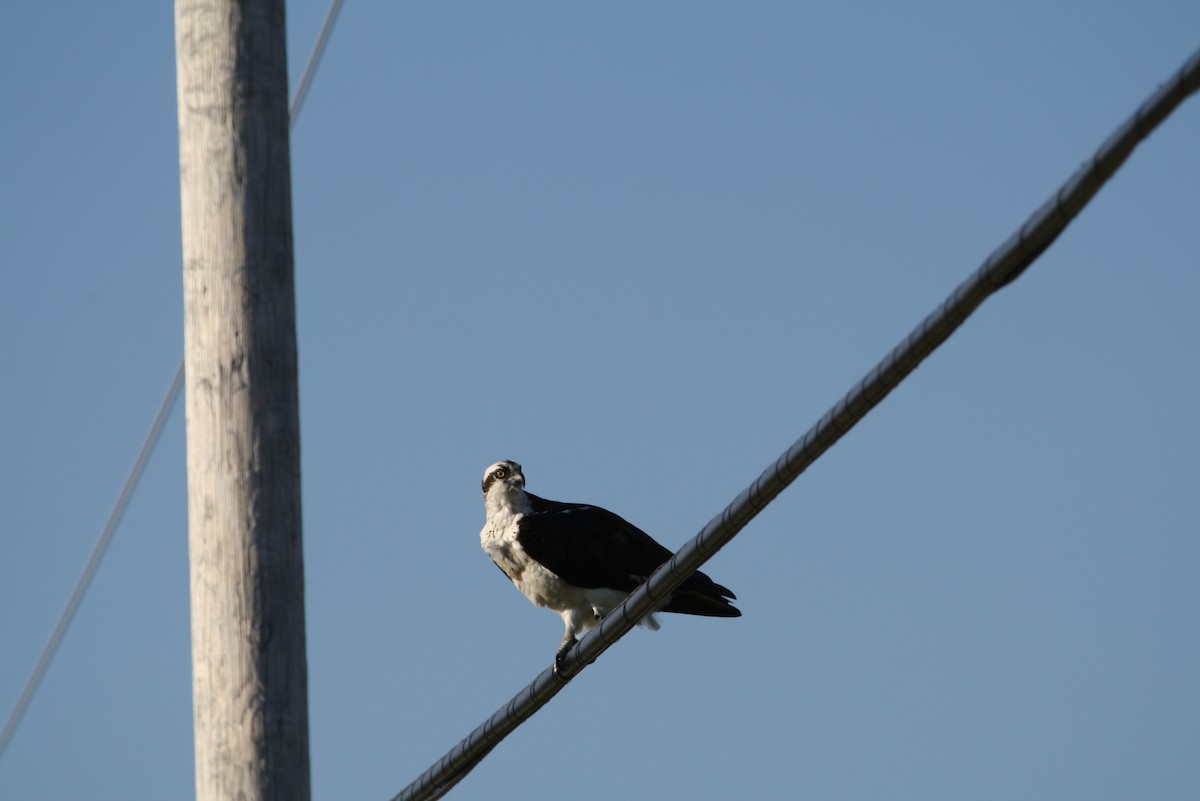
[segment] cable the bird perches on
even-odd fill
[[[1017,278],[1055,240],[1134,150],[1169,114],[1200,87],[1200,53],[1198,49],[1172,78],[1154,92],[1036,212],[976,270],[815,424],[696,535],[568,653],[559,673],[549,667],[402,791],[392,801],[426,801],[442,797],[512,731],[554,697],[571,678],[596,659],[719,550],[816,459],[843,436],[940,345],[992,294]]]

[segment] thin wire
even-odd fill
[[[569,652],[560,675],[548,668],[401,792],[392,801],[428,801],[442,797],[508,735],[565,687],[567,682],[623,636],[728,542],[810,465],[840,439],[964,322],[989,296],[1017,278],[1055,240],[1132,152],[1182,101],[1200,88],[1200,53],[1198,49],[1169,82],[1153,94],[1101,146],[1089,160],[965,281],[814,425],[694,537]]]
[[[318,37],[292,99],[289,111],[289,128],[294,127],[300,111],[324,51],[344,0],[333,0],[328,10],[319,33]]]
[[[181,392],[186,374],[182,358],[173,380],[98,540],[58,622],[0,735],[0,760],[2,758],[55,656],[101,563],[137,487]],[[333,0],[289,107],[289,129],[294,126],[344,0]]]
[[[82,601],[116,531],[181,391],[184,379],[182,363],[175,375],[147,436],[80,578],[57,624],[0,737],[0,758],[2,758],[62,641]]]

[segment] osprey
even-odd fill
[[[618,515],[596,506],[549,501],[527,492],[521,465],[512,461],[500,461],[487,468],[481,481],[487,520],[480,534],[482,548],[531,602],[560,614],[565,624],[565,636],[555,656],[555,669],[582,632],[593,627],[672,556],[672,552]],[[742,613],[729,603],[737,596],[699,571],[687,579],[657,611],[721,617],[738,617]],[[653,631],[660,627],[652,613],[640,622]]]

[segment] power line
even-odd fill
[[[341,8],[344,0],[333,0],[328,10],[317,39],[300,80],[294,93],[289,110],[289,128],[294,128],[297,119],[316,71]]]
[[[173,380],[148,433],[87,563],[57,624],[0,735],[0,758],[1,760],[66,634],[99,567],[137,487],[181,392],[185,376],[184,363],[181,359]],[[289,129],[294,126],[344,0],[333,0],[324,20],[316,42],[289,107]]]
[[[182,363],[175,375],[163,401],[89,559],[55,628],[3,731],[0,735],[0,757],[1,759],[53,659],[89,587],[131,499],[183,386],[184,374]]]
[[[442,797],[508,735],[565,687],[567,682],[623,636],[737,534],[812,463],[837,442],[941,344],[991,295],[1014,280],[1048,248],[1134,150],[1173,110],[1200,87],[1200,50],[1164,85],[1153,94],[1100,147],[1008,240],[994,250],[980,266],[813,426],[670,559],[568,653],[561,675],[549,667],[402,791],[392,801],[428,801]]]

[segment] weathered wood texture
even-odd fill
[[[186,402],[197,801],[308,801],[310,794],[298,411],[284,0],[176,0],[176,30],[185,310]]]

